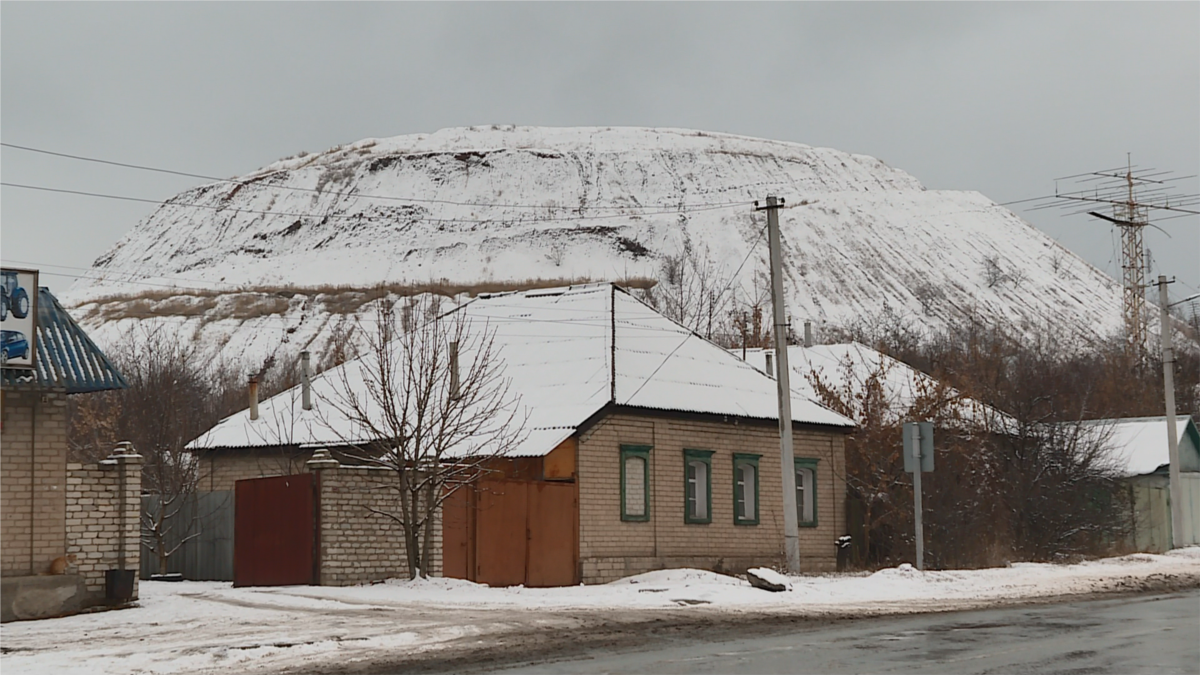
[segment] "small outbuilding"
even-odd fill
[[[1167,417],[1162,416],[1085,421],[1086,428],[1103,438],[1111,450],[1111,457],[1123,475],[1130,505],[1129,547],[1136,551],[1160,553],[1172,549],[1172,530],[1169,481],[1169,454]],[[1200,544],[1200,434],[1193,418],[1187,414],[1176,417],[1176,429],[1179,454],[1183,521],[1180,525],[1179,545]]]
[[[89,465],[68,463],[68,396],[126,388],[125,380],[46,288],[40,288],[35,303],[16,301],[31,296],[22,284],[5,290],[5,334],[18,333],[35,344],[27,359],[9,357],[0,373],[0,511],[0,621],[61,616],[98,604],[118,604],[138,598],[135,571],[139,560],[140,457],[124,447],[102,462]],[[14,312],[21,318],[37,318],[18,329],[8,326]],[[25,274],[5,271],[5,279],[22,279]]]
[[[479,296],[454,311],[467,313],[470,328],[491,334],[512,392],[520,398],[525,440],[496,463],[494,475],[458,492],[445,504],[440,526],[441,550],[433,573],[497,585],[549,586],[604,582],[660,568],[695,567],[733,573],[783,563],[782,485],[776,383],[759,370],[666,317],[613,284],[589,285]],[[321,406],[343,379],[334,368],[312,382],[313,411],[302,411],[292,390],[260,403],[260,420],[252,421],[247,410],[229,417],[192,445],[209,475],[224,477],[213,489],[227,489],[241,466],[258,477],[278,456],[301,462],[318,447],[339,455],[338,412]],[[845,532],[843,439],[854,423],[809,399],[793,393],[794,465],[802,570],[816,573],[836,569],[836,539]],[[316,553],[317,583],[350,583],[370,580],[333,574],[358,558],[379,560],[378,544],[394,534],[345,541],[336,530],[351,531],[373,516],[349,494],[364,469],[321,459],[316,484],[343,486],[336,496],[318,487],[317,500],[334,499],[339,508],[314,507],[322,519]],[[288,443],[264,441],[263,420],[285,419]],[[375,569],[375,577],[398,576],[404,565],[398,539],[391,539],[393,570]]]

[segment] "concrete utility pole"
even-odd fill
[[[793,441],[788,356],[786,333],[787,328],[783,289],[781,262],[781,240],[777,213],[785,201],[768,195],[765,208],[756,206],[756,210],[766,210],[770,256],[771,282],[774,325],[774,340],[777,381],[780,438],[781,442],[781,463],[784,509],[783,514],[786,558],[789,573],[795,575],[800,573],[800,563]]]
[[[1172,341],[1173,337],[1169,325],[1167,283],[1166,275],[1159,275],[1158,280],[1164,388],[1168,432],[1169,468],[1169,490],[1171,513],[1172,548],[1178,548],[1185,545],[1182,529],[1183,521],[1183,504],[1180,472],[1173,376],[1174,357]]]

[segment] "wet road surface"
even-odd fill
[[[1122,674],[1127,673],[1200,673],[1200,590],[1168,594],[1117,597],[1060,604],[858,620],[785,632],[764,631],[760,637],[729,639],[716,634],[666,641],[645,649],[591,653],[585,658],[551,662],[494,672],[509,674],[526,673],[780,673],[808,674],[873,673],[983,674],[1002,673]]]

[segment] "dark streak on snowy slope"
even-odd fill
[[[321,153],[282,160],[230,183],[204,185],[182,193],[141,222],[97,262],[93,273],[110,280],[77,282],[64,299],[78,306],[112,294],[137,294],[148,287],[113,280],[131,272],[143,280],[202,288],[340,284],[368,287],[383,282],[447,280],[462,282],[530,278],[654,276],[660,256],[677,253],[686,241],[705,248],[731,272],[758,239],[762,220],[748,205],[696,211],[694,205],[748,201],[775,194],[788,199],[782,218],[790,315],[831,326],[878,314],[885,304],[900,315],[935,328],[973,316],[1018,330],[1042,324],[1066,336],[1090,339],[1112,334],[1120,327],[1120,289],[1114,281],[1002,207],[975,192],[928,191],[912,177],[873,158],[790,143],[676,129],[477,127],[357,142]],[[766,269],[766,246],[762,241],[738,280],[747,291],[756,270]]]

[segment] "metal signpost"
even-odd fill
[[[903,448],[904,470],[913,474],[915,526],[916,566],[918,570],[924,570],[923,557],[924,551],[922,509],[922,492],[921,473],[932,472],[934,467],[933,422],[904,423],[903,432]]]

